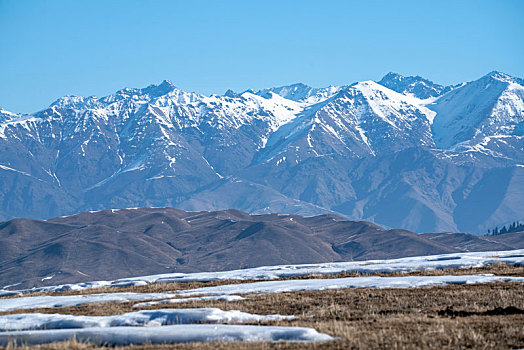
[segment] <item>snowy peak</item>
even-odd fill
[[[363,81],[345,88],[330,98],[307,108],[291,122],[284,125],[270,136],[259,160],[273,159],[277,155],[281,155],[277,161],[278,165],[280,159],[296,163],[309,157],[318,157],[328,154],[337,154],[352,158],[358,158],[392,152],[407,148],[421,146],[434,147],[429,127],[435,113],[424,106],[423,102],[416,98],[398,93],[372,81]]]
[[[116,92],[117,95],[125,95],[129,96],[136,95],[146,95],[152,98],[162,96],[168,94],[173,91],[178,90],[169,80],[164,80],[163,82],[157,85],[154,84],[150,85],[145,88],[125,88]]]
[[[229,89],[225,92],[224,96],[229,97],[237,97],[240,95],[238,94],[232,90],[230,89]]]
[[[58,99],[50,105],[50,109],[63,109],[61,108],[78,110],[98,108],[100,104],[98,98],[94,96],[87,97],[68,95],[62,97]]]
[[[19,115],[8,111],[0,107],[0,123],[9,121],[20,117]]]
[[[512,134],[519,129],[524,121],[524,86],[518,83],[519,79],[500,72],[492,72],[477,80],[463,85],[447,94],[428,106],[437,113],[433,126],[433,132],[435,141],[438,146],[446,149],[465,142],[470,143],[475,143],[487,137]]]
[[[287,86],[276,87],[259,90],[256,94],[260,96],[265,97],[270,96],[270,93],[274,93],[284,98],[296,101],[304,100],[306,98],[310,95],[313,88],[302,83],[298,83]]]
[[[423,121],[431,123],[435,114],[425,107],[423,101],[410,95],[406,95],[396,92],[377,83],[372,81],[363,81],[353,85],[345,91],[347,96],[354,98],[360,98],[365,102],[371,113],[382,119],[396,128],[401,128],[401,123],[409,119],[416,118],[421,118]]]
[[[407,96],[394,90],[388,88],[374,81],[369,80],[356,83],[347,88],[346,91],[357,90],[365,97],[370,100],[377,100],[377,99],[386,101],[387,100],[404,100],[413,103],[421,104],[422,102],[418,99],[411,96]]]
[[[260,90],[254,94],[264,97],[270,97],[272,92],[273,93],[287,99],[298,102],[303,102],[311,104],[320,102],[331,97],[341,90],[341,87],[333,86],[322,88],[313,88],[302,83],[297,83],[291,85],[271,88]]]
[[[460,86],[470,85],[473,84],[477,89],[482,87],[485,89],[491,88],[492,84],[497,84],[494,86],[502,87],[506,87],[512,84],[516,84],[519,85],[524,86],[524,80],[516,77],[514,77],[504,73],[496,71],[493,71],[489,73],[474,81],[466,83],[461,84]]]
[[[183,97],[182,101],[190,100],[194,100],[194,98],[188,98],[196,94],[194,94],[185,92],[177,88],[168,80],[165,80],[158,85],[150,85],[145,88],[126,88],[119,90],[115,93],[102,98],[98,98],[94,96],[86,97],[69,95],[60,98],[51,104],[51,107],[55,106],[63,108],[73,108],[77,109],[88,108],[104,108],[104,105],[110,104],[119,101],[126,100],[149,101],[164,96],[168,96]]]
[[[151,85],[141,90],[142,94],[146,94],[152,97],[157,97],[165,95],[177,89],[170,81],[166,80],[164,80],[161,84],[157,85]]]
[[[492,71],[482,78],[480,79],[492,79],[508,83],[518,83],[522,84],[521,79],[516,78],[504,73],[496,71]]]
[[[397,73],[391,72],[383,77],[378,83],[390,89],[403,94],[409,94],[420,99],[426,99],[438,97],[452,90],[454,88],[450,86],[443,86],[432,82],[419,76],[403,76]]]
[[[432,146],[432,142],[429,128],[434,116],[434,112],[425,107],[422,101],[416,98],[398,93],[372,81],[364,81],[353,85],[337,95],[330,104],[344,104],[350,108],[345,114],[353,116],[360,136],[373,149],[374,153],[401,149],[416,146]]]

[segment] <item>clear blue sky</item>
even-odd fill
[[[473,80],[493,70],[524,77],[524,0],[470,1],[445,0],[433,1],[376,1],[372,0],[306,1],[265,0],[261,1],[197,0],[185,1],[35,0],[0,0],[0,107],[17,112],[33,112],[44,108],[59,97],[67,94],[104,96],[124,87],[141,87],[167,79],[182,89],[204,93],[222,93],[229,88],[238,91],[303,82],[313,86],[345,84],[359,80],[378,79],[391,70],[406,75],[421,75],[437,82],[447,84]]]

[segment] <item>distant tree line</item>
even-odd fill
[[[493,236],[507,233],[524,231],[524,223],[519,223],[521,222],[517,221],[509,225],[509,227],[505,227],[507,226],[505,225],[499,230],[498,226],[493,229],[492,230],[488,229],[488,235],[493,235]]]

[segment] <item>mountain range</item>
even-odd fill
[[[20,115],[0,109],[0,221],[20,217],[42,219],[90,210],[141,207],[173,207],[193,211],[233,208],[256,214],[281,213],[311,215],[330,213],[354,220],[368,220],[387,227],[400,227],[417,232],[484,232],[489,228],[524,218],[524,80],[498,72],[492,72],[477,80],[452,86],[441,86],[421,77],[405,77],[391,72],[378,82],[366,81],[340,86],[313,88],[303,84],[207,96],[182,91],[168,81],[142,88],[126,88],[103,98],[71,96],[62,97],[45,109],[30,115]]]

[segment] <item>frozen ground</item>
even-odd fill
[[[191,273],[174,273],[146,276],[108,281],[99,281],[44,287],[18,291],[0,290],[0,296],[16,293],[65,291],[66,290],[78,290],[109,286],[122,286],[145,285],[151,283],[190,282],[196,281],[205,282],[221,280],[267,280],[308,275],[335,275],[341,273],[356,272],[369,274],[378,273],[409,272],[423,270],[432,270],[452,268],[464,268],[481,267],[497,263],[503,263],[520,266],[524,265],[524,249],[508,251],[461,253],[382,260],[371,260],[367,261],[293,265],[268,266],[238,270],[215,272]]]

